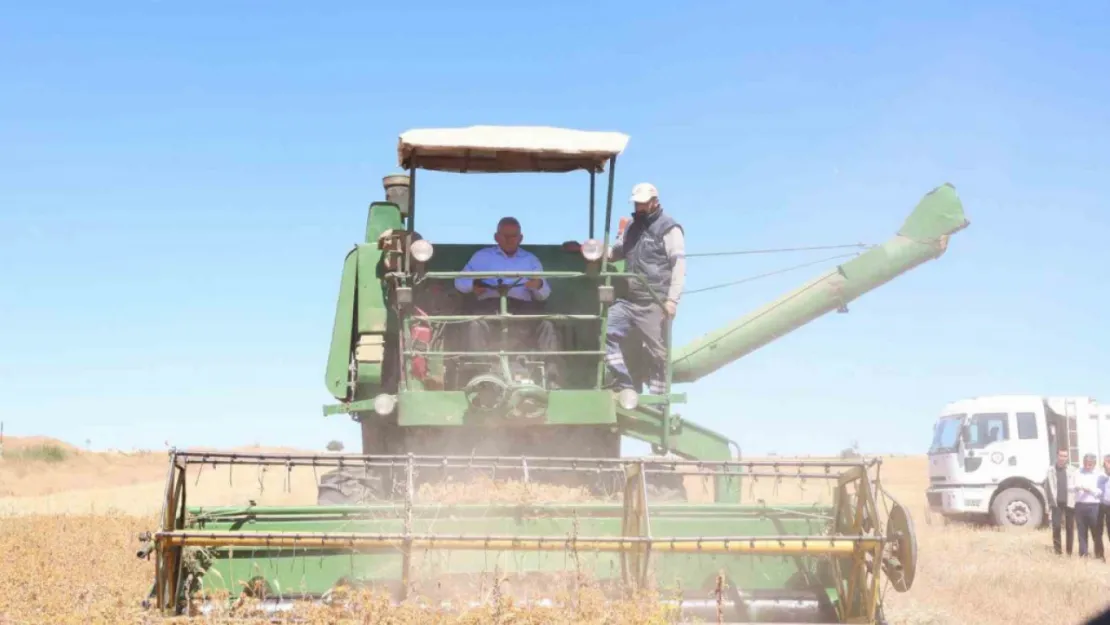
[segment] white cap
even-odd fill
[[[632,193],[630,199],[633,202],[647,202],[653,198],[659,197],[656,187],[649,183],[639,183],[633,187]]]

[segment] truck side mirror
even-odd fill
[[[971,436],[970,435],[970,426],[967,424],[961,424],[961,437],[962,441],[966,443],[970,441]]]

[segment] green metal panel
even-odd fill
[[[243,548],[214,551],[217,575],[205,574],[204,584],[209,590],[230,589],[236,595],[241,582],[261,574],[274,586],[293,593],[322,594],[344,577],[378,583],[400,582],[403,556],[394,548],[376,551],[294,549]],[[412,533],[445,536],[622,536],[622,509],[620,504],[578,504],[557,506],[413,505]],[[824,535],[827,531],[819,517],[830,515],[830,509],[811,506],[776,507],[773,511],[761,506],[652,505],[649,525],[652,536],[676,537]],[[746,590],[782,590],[801,574],[817,576],[817,556],[770,556],[764,555],[655,553],[652,565],[660,585],[710,590],[718,573],[724,571],[731,585]],[[272,532],[276,535],[300,532],[357,532],[397,534],[404,532],[404,511],[398,506],[341,506],[337,507],[256,509],[248,511],[209,510],[205,521],[195,526],[206,531]],[[586,575],[602,581],[621,577],[620,555],[583,550],[550,552],[442,551],[413,550],[414,578],[446,571],[453,575],[508,574],[528,571],[573,572],[575,556]]]
[[[603,424],[616,423],[616,406],[611,392],[607,391],[573,390],[560,390],[549,393],[548,400],[547,421],[552,424],[565,424],[598,425]]]
[[[357,291],[359,304],[358,309],[357,322],[358,334],[370,333],[385,334],[388,312],[381,282],[376,276],[376,270],[382,255],[381,251],[377,249],[376,244],[359,244],[358,249],[358,268],[359,282]]]
[[[374,363],[364,362],[357,365],[357,383],[354,401],[371,400],[381,391],[382,363]]]
[[[942,255],[946,249],[948,237],[968,225],[961,203],[953,186],[946,184],[933,190],[923,198],[895,237],[771,303],[729,324],[698,339],[676,351],[673,356],[673,383],[692,382],[709,374],[830,311],[846,307],[847,303],[921,264]]]
[[[402,222],[399,209],[395,204],[375,202],[368,209],[365,237],[368,244],[359,244],[345,257],[328,357],[325,382],[330,393],[338,400],[346,400],[350,361],[358,333],[372,332],[384,333],[387,316],[387,310],[380,283],[374,271],[382,253],[376,248],[377,237],[384,231],[402,227]],[[380,384],[381,368],[379,362],[360,365],[358,372],[359,381],[365,390]]]
[[[726,460],[731,458],[730,440],[716,432],[690,422],[685,422],[673,415],[672,419],[679,424],[672,434],[672,443],[675,452],[689,457],[707,460]],[[641,409],[631,411],[616,407],[625,434],[654,445],[662,445],[662,417],[657,413]]]
[[[400,209],[395,203],[378,201],[369,204],[364,243],[375,244],[381,234],[387,230],[404,228]]]
[[[468,404],[462,391],[400,392],[398,399],[398,424],[402,426],[461,426],[468,423]],[[550,424],[578,424],[582,425],[616,423],[615,406],[612,393],[604,391],[556,390],[549,393],[545,423]]]
[[[354,344],[354,316],[356,305],[357,263],[357,248],[350,251],[345,258],[333,326],[333,330],[326,371],[326,384],[330,393],[337,399],[343,400],[347,397],[348,385],[350,354]]]
[[[724,436],[704,427],[688,421],[684,421],[677,415],[672,415],[672,426],[675,430],[669,440],[673,452],[685,457],[702,460],[733,460],[733,442]],[[616,407],[622,433],[655,446],[663,446],[662,425],[662,417],[659,413],[640,408],[631,411]],[[715,477],[715,501],[720,502],[740,502],[740,490],[741,482],[740,478]],[[739,448],[735,458],[739,458]]]
[[[448,426],[462,426],[464,422],[468,404],[462,391],[427,391],[423,392],[401,392],[398,398],[397,421],[400,426],[425,426],[429,425]]]

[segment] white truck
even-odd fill
[[[1080,396],[1048,397],[1029,395],[998,395],[959,400],[945,406],[934,427],[933,440],[928,453],[930,484],[926,492],[930,510],[951,519],[987,519],[995,525],[1037,528],[1048,522],[1043,482],[1059,448],[1069,450],[1071,463],[1078,465],[1085,454],[1092,453],[1100,459],[1110,452],[1110,410],[1100,407],[1093,398]]]

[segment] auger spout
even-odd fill
[[[765,306],[676,350],[673,359],[672,381],[676,383],[695,381],[744,356],[832,310],[844,310],[849,302],[923,263],[939,257],[946,251],[949,237],[969,225],[960,200],[953,186],[947,182],[928,193],[917,206],[894,237]]]

